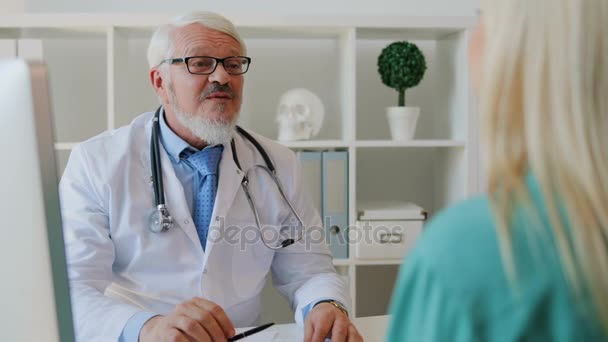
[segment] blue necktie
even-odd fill
[[[205,249],[211,217],[213,210],[217,189],[218,179],[217,174],[218,166],[221,156],[223,150],[223,146],[216,146],[218,147],[209,148],[202,150],[190,155],[187,160],[198,172],[199,188],[194,190],[194,194],[193,217],[194,221],[202,248]],[[195,186],[198,183],[194,182]]]

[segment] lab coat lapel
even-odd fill
[[[226,218],[233,205],[237,193],[241,188],[241,182],[243,174],[234,161],[231,148],[230,143],[226,143],[224,147],[219,167],[219,175],[217,193],[212,218],[209,229],[209,236],[206,247],[205,264],[215,245],[222,243],[220,231],[222,224],[226,222]],[[243,164],[243,162],[250,163],[242,146],[243,142],[238,134],[234,132],[235,145],[238,157],[242,167],[249,164]]]
[[[192,217],[189,211],[183,187],[176,174],[171,161],[168,155],[160,142],[159,142],[163,181],[166,205],[174,220],[175,224],[172,229],[181,228],[197,247],[200,251],[202,249],[198,235]],[[152,119],[150,119],[146,125],[146,134],[147,148],[142,148],[142,162],[143,166],[146,171],[144,174],[148,179],[152,180],[151,167],[151,158],[149,145],[150,141],[152,126]],[[153,183],[150,182],[153,194]]]

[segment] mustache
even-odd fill
[[[231,98],[235,99],[238,97],[236,93],[231,89],[229,85],[226,84],[212,83],[210,87],[207,89],[199,96],[199,101],[203,101],[210,95],[216,92],[223,92],[229,94]]]

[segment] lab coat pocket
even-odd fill
[[[247,258],[247,262],[251,262],[258,268],[266,269],[271,263],[274,251],[265,245],[260,231],[256,224],[248,221],[240,221],[242,222],[230,226],[234,231],[230,236],[230,232],[227,232],[227,237],[230,243],[235,243],[239,253],[242,257]]]

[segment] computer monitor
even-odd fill
[[[0,60],[0,144],[2,151],[0,166],[0,219],[2,234],[0,238],[0,269],[3,273],[0,283],[0,294],[2,309],[0,315],[0,341],[74,341],[74,336],[59,201],[50,105],[46,69],[41,64],[29,64],[21,60]]]

